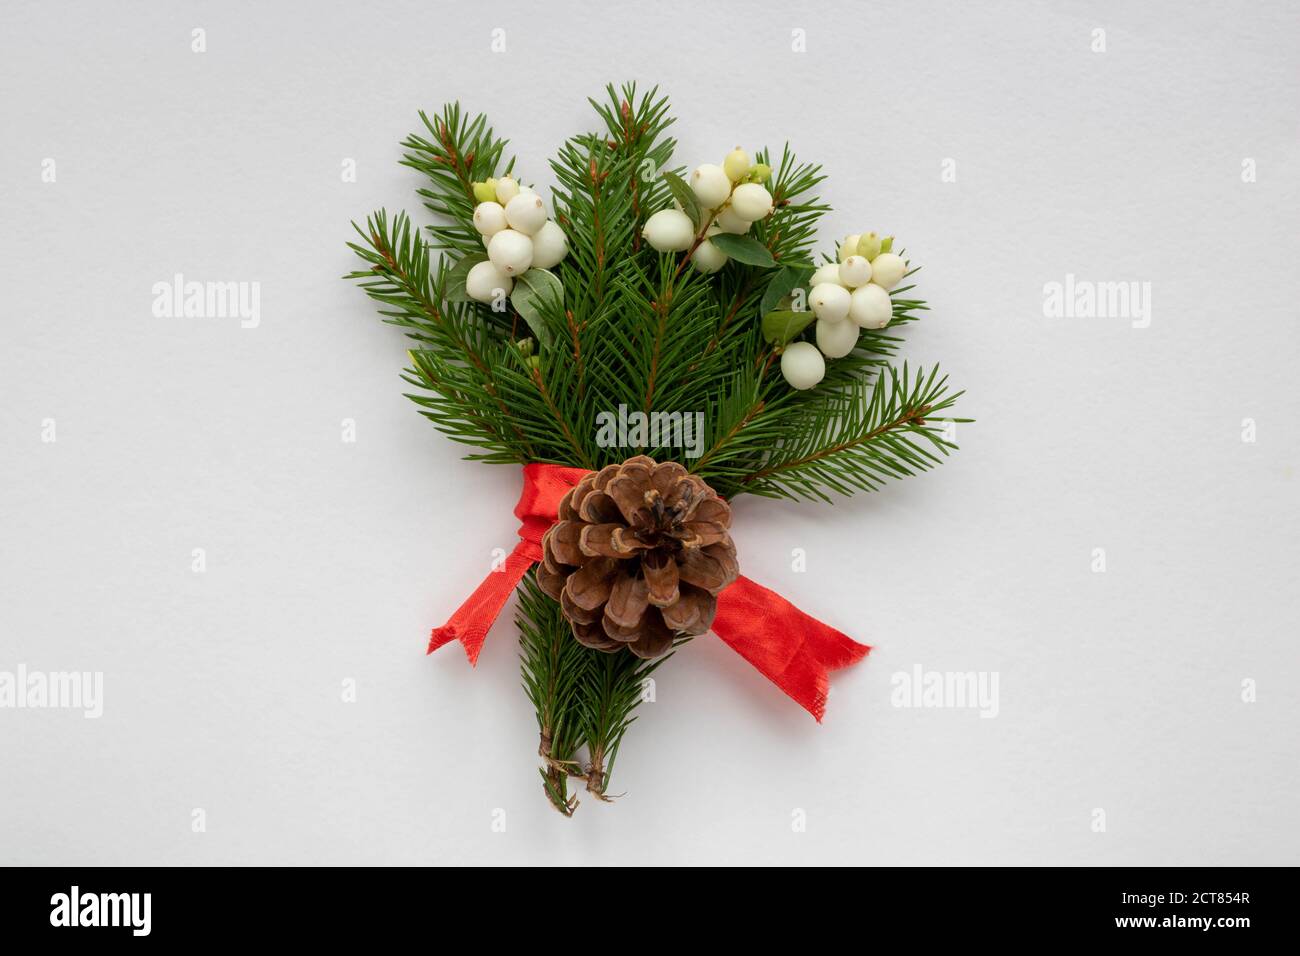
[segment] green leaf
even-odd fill
[[[560,304],[563,300],[563,288],[558,278],[551,272],[541,269],[529,269],[517,278],[510,299],[515,308],[527,323],[542,347],[548,347],[552,341],[551,331],[541,310],[548,304]]]
[[[725,233],[719,233],[709,237],[713,244],[733,259],[747,265],[769,268],[775,267],[776,263],[768,249],[752,237]]]
[[[764,315],[773,310],[782,299],[796,288],[805,284],[814,271],[814,266],[806,264],[785,265],[771,279],[761,300],[760,313]]]
[[[472,301],[466,290],[466,281],[469,271],[477,264],[487,260],[487,256],[483,254],[469,254],[461,258],[447,273],[447,284],[444,298],[449,302],[467,302]]]
[[[694,225],[698,229],[702,220],[702,212],[694,193],[690,186],[678,175],[670,171],[663,172],[663,177],[675,199],[679,202]]]
[[[784,346],[805,329],[813,320],[815,316],[811,311],[801,311],[779,310],[764,314],[762,320],[762,332],[765,340],[770,343]]]

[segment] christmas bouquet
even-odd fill
[[[449,105],[404,141],[405,163],[427,179],[419,194],[436,221],[422,231],[405,215],[376,212],[357,228],[360,266],[349,275],[414,342],[404,376],[423,415],[482,462],[523,466],[519,542],[444,626],[434,629],[429,651],[457,639],[473,663],[498,613],[516,590],[523,683],[536,711],[543,792],[562,814],[573,814],[575,779],[596,799],[607,799],[614,762],[652,673],[687,640],[712,631],[820,721],[831,671],[862,659],[868,648],[741,574],[732,531],[733,505],[741,495],[831,501],[932,467],[953,448],[949,410],[957,397],[939,371],[892,367],[899,330],[926,311],[910,283],[915,269],[894,237],[870,231],[846,237],[819,255],[820,168],[783,151],[732,149],[720,163],[674,169],[667,100],[657,94],[610,86],[595,107],[598,129],[569,138],[550,162],[550,200],[530,186],[541,170],[516,163],[485,119]]]

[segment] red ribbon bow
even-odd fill
[[[871,649],[803,612],[772,591],[741,575],[718,596],[717,612],[712,628],[714,633],[821,722],[829,688],[829,673],[860,661]],[[445,624],[433,630],[428,653],[455,639],[461,642],[473,666],[496,618],[527,570],[542,559],[541,538],[557,519],[558,506],[565,493],[589,473],[586,469],[537,463],[524,465],[524,487],[514,512],[521,521],[520,541],[499,569],[495,568]]]

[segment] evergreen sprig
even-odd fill
[[[934,423],[965,421],[943,415],[962,393],[948,390],[946,376],[940,377],[938,367],[912,372],[905,363],[901,372],[887,366],[886,373],[871,380],[863,378],[849,388],[825,391],[818,401],[799,404],[786,416],[801,427],[786,432],[756,470],[737,476],[740,487],[751,493],[774,497],[803,498],[831,501],[830,492],[851,496],[855,491],[875,491],[886,479],[906,477],[936,466],[956,445],[944,437],[944,429]]]
[[[513,170],[513,159],[502,165],[502,158],[507,142],[496,137],[483,114],[470,118],[463,113],[459,103],[446,105],[438,117],[432,121],[422,110],[419,115],[425,129],[423,134],[413,133],[401,143],[406,152],[401,163],[424,174],[430,181],[429,186],[417,190],[427,210],[439,219],[427,228],[436,247],[458,256],[482,252],[481,240],[472,223],[475,200],[471,184],[498,175],[504,175]]]
[[[641,241],[645,219],[678,197],[697,225],[696,246],[710,225],[675,175],[668,100],[656,89],[641,93],[630,83],[592,100],[597,128],[566,139],[550,163],[554,217],[569,239],[569,255],[552,271],[562,292],[535,295],[523,314],[511,299],[492,307],[465,295],[465,273],[485,252],[473,223],[474,183],[509,173],[528,183],[485,118],[449,104],[403,141],[403,163],[426,177],[418,196],[436,220],[421,233],[406,215],[377,211],[356,227],[359,268],[348,275],[376,302],[383,319],[403,329],[414,343],[403,376],[421,413],[449,437],[470,447],[468,458],[497,463],[547,462],[595,469],[641,452],[660,459],[685,457],[677,447],[606,448],[598,439],[598,415],[618,411],[705,413],[702,454],[683,463],[727,498],[741,494],[831,500],[929,469],[956,448],[945,430],[957,397],[936,369],[891,368],[904,329],[927,311],[911,284],[892,291],[893,319],[886,330],[863,332],[850,355],[829,362],[824,381],[808,392],[790,389],[777,368],[784,343],[765,338],[760,319],[812,275],[819,220],[829,209],[816,194],[824,179],[820,166],[799,160],[790,147],[755,153],[755,161],[772,166],[773,213],[755,225],[730,262],[716,275],[704,275],[690,266],[691,252],[660,255]],[[538,716],[543,785],[557,810],[573,812],[568,777],[582,776],[591,792],[602,798],[646,676],[661,663],[587,650],[572,639],[559,608],[529,577],[521,587],[518,615],[524,684]]]
[[[528,572],[518,590],[516,621],[520,636],[521,666],[524,687],[536,713],[539,735],[538,753],[545,763],[539,770],[547,796],[560,811],[570,816],[578,801],[568,793],[568,777],[584,775],[578,754],[586,729],[582,704],[595,653],[574,640],[558,605],[539,589],[533,572]]]
[[[600,800],[608,800],[607,790],[622,739],[634,719],[632,713],[645,697],[649,676],[671,657],[671,653],[647,662],[628,654],[609,655],[587,648],[575,641],[558,604],[541,591],[531,570],[524,578],[518,591],[516,622],[520,634],[522,682],[537,716],[543,787],[548,798],[561,812],[571,816],[578,799],[567,790],[570,776],[584,780],[587,791]],[[587,761],[581,761],[581,749],[586,747]]]
[[[390,219],[382,209],[369,217],[364,227],[353,225],[364,242],[348,244],[369,267],[349,274],[380,307],[379,311],[386,321],[403,328],[419,346],[408,353],[413,365],[404,371],[404,380],[422,392],[409,395],[440,430],[456,440],[485,450],[466,457],[495,462],[528,461],[535,449],[514,418],[502,395],[501,380],[510,356],[501,332],[481,311],[447,299],[447,260],[431,261],[429,247],[404,213]]]

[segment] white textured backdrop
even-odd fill
[[[1300,12],[1293,4],[770,4],[748,3],[521,4],[8,3],[0,17],[0,257],[4,274],[0,376],[0,671],[102,671],[104,713],[0,708],[0,863],[17,863],[1293,863],[1300,862],[1297,654],[1297,198]],[[791,144],[826,167],[827,237],[876,226],[903,236],[934,312],[908,331],[907,358],[941,363],[967,392],[959,453],[936,472],[833,507],[742,500],[736,525],[745,572],[877,648],[865,664],[839,675],[821,728],[715,638],[701,638],[666,666],[617,763],[615,806],[584,805],[565,821],[540,796],[533,717],[519,686],[512,624],[498,624],[475,673],[455,647],[425,659],[425,638],[482,577],[491,549],[513,544],[517,470],[469,463],[401,397],[405,342],[347,282],[349,222],[380,206],[422,214],[397,141],[448,99],[488,113],[536,179],[563,138],[594,123],[584,97],[625,78],[662,85],[674,100],[682,164],[715,161],[732,145]],[[891,707],[891,673],[914,669],[998,673],[999,715]],[[174,276],[261,283],[261,320],[155,318],[151,286]],[[1151,283],[1151,321],[1045,317],[1044,284],[1078,279]],[[790,571],[791,548],[807,550],[808,573]],[[506,53],[490,52],[492,29],[505,29]]]

